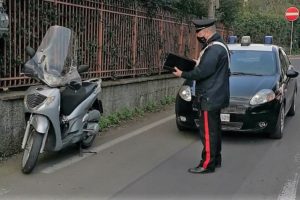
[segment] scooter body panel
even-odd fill
[[[62,147],[62,139],[61,134],[59,114],[60,110],[60,90],[57,88],[51,88],[44,85],[40,86],[33,86],[29,88],[26,92],[26,94],[24,100],[24,106],[25,104],[24,111],[26,113],[36,114],[41,115],[47,117],[53,127],[55,135],[56,141],[54,147],[54,151],[60,150]]]
[[[101,90],[101,79],[97,82],[97,86],[91,94],[74,109],[70,115],[64,117],[67,122],[68,122],[69,126],[68,130],[64,131],[63,134],[68,135],[68,136],[64,138],[62,142],[64,147],[70,144],[75,143],[81,140],[83,134],[84,128],[88,122],[84,120],[88,114],[90,109],[96,100],[98,94]]]

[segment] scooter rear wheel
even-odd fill
[[[81,142],[81,147],[84,149],[86,149],[90,147],[93,143],[95,139],[96,135],[97,134],[93,134],[89,136],[86,136]]]
[[[28,174],[32,172],[32,171],[36,165],[40,151],[42,144],[43,139],[43,135],[39,133],[32,127],[30,127],[28,140],[27,140],[25,148],[23,153],[22,164],[22,171],[24,174]]]

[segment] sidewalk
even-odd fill
[[[291,59],[300,59],[300,55],[299,54],[297,55],[289,55],[287,56]]]
[[[118,125],[114,127],[110,127],[110,128],[102,132],[96,138],[93,145],[92,145],[91,149],[104,145],[120,137],[125,135],[126,133],[134,131],[139,128],[147,126],[147,125],[167,116],[174,114],[174,104],[164,106],[161,110],[154,112],[148,112],[143,114],[145,115],[141,117],[137,117],[133,119],[123,121]],[[0,177],[4,177],[12,175],[17,173],[17,174],[21,173],[22,152],[12,156],[0,159]],[[46,165],[50,165],[53,160],[56,162],[63,162],[73,155],[77,156],[79,152],[76,148],[71,146],[59,152],[51,152],[40,155],[39,162],[40,160],[40,165],[42,164]],[[0,189],[0,197],[1,195],[1,187]]]

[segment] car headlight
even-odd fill
[[[179,92],[179,96],[184,100],[187,101],[191,101],[192,99],[191,89],[190,86],[184,85],[180,88]]]
[[[275,94],[272,90],[268,89],[263,89],[261,90],[254,95],[250,101],[250,105],[257,105],[272,101],[274,98],[275,100]]]

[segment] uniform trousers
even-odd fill
[[[202,111],[204,110],[199,111],[199,119],[198,124],[199,128],[200,136],[203,146],[202,154],[200,163],[198,167],[202,167],[205,169],[215,169],[216,165],[221,165],[221,126],[220,113],[220,109],[216,109],[218,110],[206,111]]]

